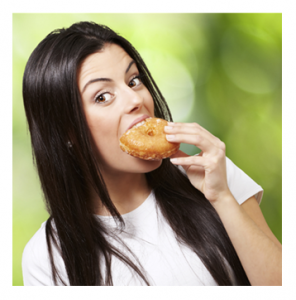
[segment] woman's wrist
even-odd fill
[[[219,194],[219,196],[215,201],[211,201],[212,206],[214,207],[218,214],[224,210],[228,210],[231,207],[235,206],[239,206],[239,205],[230,191],[231,190],[228,190],[224,192]]]

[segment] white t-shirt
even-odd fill
[[[153,190],[146,200],[137,208],[129,213],[122,215],[126,225],[124,232],[119,232],[112,217],[102,216],[97,216],[109,225],[111,231],[119,236],[130,249],[140,262],[144,270],[144,274],[151,285],[162,286],[185,286],[208,285],[216,285],[216,283],[196,254],[186,246],[181,245],[177,242],[173,231],[164,218],[157,206]],[[27,244],[23,253],[22,264],[24,285],[53,285],[51,273],[51,269],[47,247],[45,229],[45,221]],[[255,196],[259,204],[263,194],[262,188],[227,158],[227,179],[230,190],[239,204],[241,204],[252,196]],[[143,281],[131,268],[127,266],[115,257],[112,257],[112,272],[113,284],[116,286],[125,286],[146,285]],[[63,260],[57,250],[53,247],[54,258],[56,266],[63,280],[69,285],[66,271]],[[136,261],[126,249],[111,237],[107,238],[134,262]]]

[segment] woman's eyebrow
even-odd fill
[[[106,78],[96,78],[94,79],[93,79],[87,82],[84,87],[82,91],[82,93],[83,93],[88,85],[95,82],[101,81],[112,82],[112,79]],[[131,67],[135,62],[133,59],[129,64],[125,72],[126,73],[128,72]]]
[[[84,87],[82,91],[82,93],[83,93],[88,85],[95,82],[103,81],[108,82],[112,82],[112,79],[106,78],[97,78],[93,79],[87,82]]]
[[[125,73],[127,73],[131,67],[135,62],[133,59],[128,66]]]

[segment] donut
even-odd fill
[[[167,124],[167,121],[159,118],[152,118],[150,117],[138,123],[124,133],[120,138],[120,146],[121,150],[127,153],[132,156],[140,158],[144,160],[160,160],[168,157],[176,153],[180,147],[180,143],[172,143],[167,141],[166,136],[164,132],[164,128]]]

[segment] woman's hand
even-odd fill
[[[167,135],[167,140],[171,142],[185,143],[194,145],[202,150],[200,154],[196,156],[189,156],[181,151],[178,152],[170,158],[173,164],[181,165],[185,170],[189,179],[194,186],[203,193],[208,200],[212,202],[215,202],[231,193],[228,187],[226,173],[225,144],[202,127],[195,123],[173,123],[169,122],[165,128],[165,132]]]
[[[212,203],[222,222],[237,253],[251,285],[282,285],[282,252],[280,244],[270,230],[261,212],[256,199],[254,196],[249,199],[240,206],[235,200],[228,187],[226,173],[225,144],[206,130],[197,124],[179,123],[169,123],[165,130],[168,141],[195,145],[203,151],[197,156],[189,156],[181,151],[178,152],[173,156],[172,163],[183,166],[192,184],[203,193],[208,200]]]

